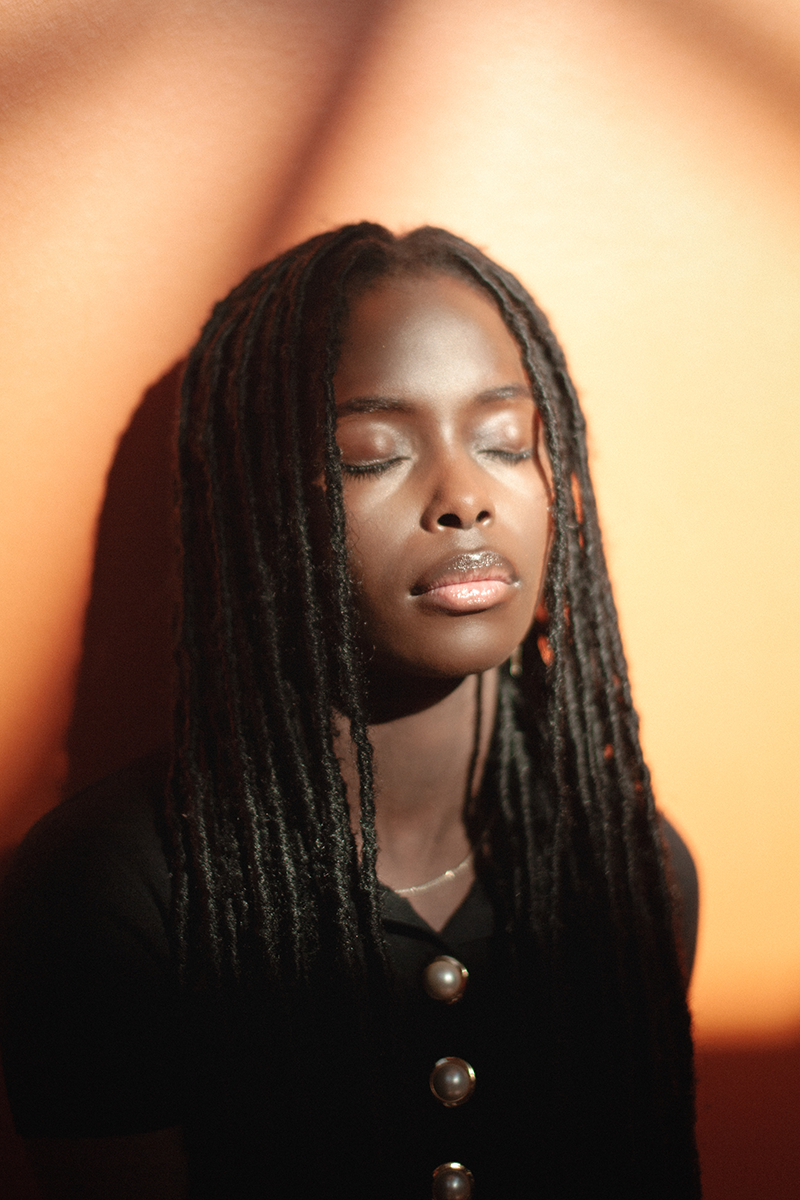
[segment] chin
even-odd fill
[[[470,639],[470,645],[446,645],[449,639],[441,638],[436,645],[428,646],[417,644],[414,654],[401,653],[385,657],[376,655],[373,659],[373,667],[379,671],[382,667],[393,673],[430,679],[456,680],[493,669],[506,662],[527,631],[523,630],[518,637],[511,639]]]
[[[368,622],[364,630],[369,674],[376,676],[386,672],[389,676],[443,681],[460,679],[496,668],[503,664],[529,632],[533,619],[533,601],[510,610],[508,606],[462,616],[438,614],[407,619],[407,613],[398,613],[392,621]]]

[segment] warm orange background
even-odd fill
[[[794,0],[182,0],[7,0],[0,12],[0,215],[2,410],[0,442],[0,846],[10,846],[57,796],[68,769],[65,748],[106,477],[119,439],[145,392],[187,351],[214,299],[271,253],[327,226],[366,216],[400,229],[426,222],[444,225],[476,242],[521,275],[548,311],[565,346],[589,416],[596,484],[647,752],[661,803],[692,845],[700,865],[703,903],[700,948],[692,996],[701,1046],[789,1044],[800,1031],[800,814],[796,783],[800,658],[797,616],[800,407],[796,401],[800,294],[800,2]],[[111,713],[99,759],[112,766],[132,747]]]

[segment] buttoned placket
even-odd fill
[[[461,945],[478,946],[492,936],[493,914],[484,890],[478,884],[441,932],[434,931],[405,899],[387,890],[384,895],[384,921],[395,965],[414,1013],[409,1038],[417,1043],[409,1057],[409,1069],[418,1077],[409,1079],[409,1087],[426,1115],[423,1119],[433,1157],[428,1166],[432,1200],[471,1200],[476,1184],[467,1162],[472,1124],[467,1111],[480,1084],[479,1074],[469,1056],[471,964],[461,959]]]

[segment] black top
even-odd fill
[[[153,756],[111,777],[50,812],[32,829],[19,851],[3,887],[0,945],[2,952],[2,1054],[16,1127],[23,1136],[102,1136],[145,1132],[187,1122],[200,1080],[208,1077],[203,1047],[183,1001],[167,936],[171,881],[155,815],[163,794],[164,760]],[[430,1195],[430,1171],[441,1162],[462,1161],[481,1177],[481,1200],[517,1187],[518,1176],[504,1177],[503,1163],[519,1154],[531,1135],[517,1127],[512,1104],[499,1127],[495,1116],[513,1096],[530,1091],[523,1062],[514,1065],[513,1010],[507,1005],[507,968],[498,954],[492,907],[478,882],[440,933],[433,931],[404,898],[384,890],[384,928],[402,995],[403,1083],[409,1098],[401,1144],[414,1146],[414,1156],[399,1155],[393,1170],[406,1200]],[[697,879],[691,856],[677,833],[664,821],[673,877],[680,900],[685,959],[692,965],[697,923]],[[432,1095],[427,1082],[436,1060],[455,1055],[469,1062],[477,1075],[474,1095],[462,1107],[446,1108]],[[431,998],[421,989],[421,973],[436,955],[450,955],[465,965],[470,975],[462,1000],[452,1006]],[[336,1095],[336,1085],[324,1082],[325,1061],[318,1063],[321,1093]],[[259,1013],[255,1042],[271,1027],[269,1013]],[[383,1183],[375,1195],[395,1195]],[[487,1127],[493,1129],[490,1146],[485,1145]],[[498,1188],[484,1186],[490,1176]]]

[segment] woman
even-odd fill
[[[693,947],[692,860],[656,810],[639,742],[587,465],[583,418],[560,350],[544,317],[518,282],[474,248],[441,230],[422,229],[402,239],[366,223],[316,237],[253,273],[215,310],[187,367],[178,441],[182,578],[175,741],[170,764],[143,763],[57,810],[28,837],[7,892],[5,1057],[16,1118],[53,1195],[128,1195],[450,1197],[691,1197],[699,1194],[693,1132],[691,1041],[684,991]]]

